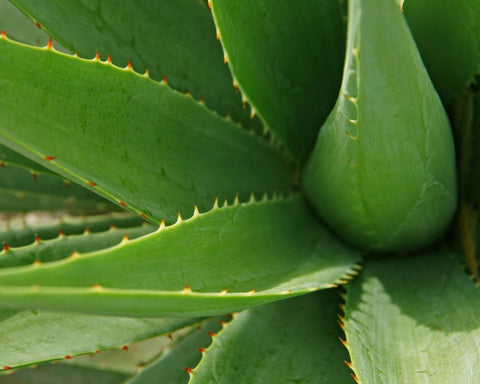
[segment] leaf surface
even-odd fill
[[[430,76],[443,101],[447,103],[451,102],[453,97],[461,91],[467,89],[469,85],[475,82],[475,76],[480,74],[480,2],[473,0],[444,0],[440,7],[435,0],[405,0],[403,4],[404,12]]]
[[[344,362],[348,355],[337,338],[341,332],[336,321],[336,314],[339,298],[334,290],[330,290],[269,304],[234,315],[234,319],[217,335],[213,339],[212,345],[207,349],[201,362],[192,372],[190,384],[221,383],[255,384],[266,383],[351,383],[352,379]]]
[[[290,152],[298,159],[302,159],[309,151],[320,127],[333,106],[340,86],[345,49],[345,22],[341,4],[338,0],[325,0],[320,3],[314,0],[306,0],[299,2],[287,2],[280,5],[274,0],[245,0],[238,2],[219,0],[212,0],[212,10],[225,53],[225,59],[229,64],[233,75],[242,93],[267,127]]]
[[[70,179],[158,223],[163,219],[173,223],[179,212],[186,215],[193,214],[194,203],[202,210],[211,205],[217,196],[221,200],[238,196],[245,201],[251,192],[282,191],[290,189],[291,181],[290,166],[280,152],[267,143],[206,109],[204,105],[193,100],[191,96],[180,94],[163,83],[158,83],[127,68],[123,69],[97,60],[85,60],[58,53],[52,50],[29,47],[10,41],[3,34],[0,40],[0,63],[2,70],[0,77],[0,142],[14,149]]]
[[[212,210],[168,227],[161,226],[157,232],[106,250],[79,255],[75,254],[61,261],[0,270],[0,306],[5,307],[65,310],[133,316],[204,316],[222,314],[259,304],[334,286],[351,273],[359,259],[359,254],[343,245],[318,223],[303,200],[297,195],[288,198],[238,204]]]
[[[480,293],[452,256],[443,250],[428,254],[421,254],[396,260],[369,261],[358,278],[347,285],[347,297],[345,309],[345,332],[354,371],[360,382],[372,384],[379,383],[473,383],[480,374],[480,329],[478,323],[480,316]]]
[[[135,318],[87,315],[68,313],[20,311],[1,311],[0,316],[0,334],[2,341],[2,350],[0,354],[0,369],[7,367],[13,368],[53,360],[63,359],[82,354],[93,353],[103,350],[122,347],[136,341],[167,333],[192,323],[192,319],[143,319]]]
[[[165,76],[170,86],[181,92],[189,91],[195,99],[204,98],[207,106],[224,116],[228,114],[236,121],[240,121],[247,127],[260,127],[260,121],[250,119],[248,111],[243,109],[240,95],[236,92],[228,68],[223,62],[222,48],[216,39],[216,32],[206,2],[199,0],[140,0],[128,1],[104,0],[97,2],[50,0],[14,0],[16,4],[66,47],[84,58],[94,57],[98,49],[104,61],[109,54],[116,65],[125,66],[131,61],[135,70],[142,73],[148,68],[152,77],[159,81]]]

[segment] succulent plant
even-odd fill
[[[12,0],[0,2],[0,182],[1,186],[0,319],[0,383],[217,383],[473,383],[480,374],[480,298],[476,249],[479,200],[480,97],[476,77],[480,72],[480,3],[475,0],[383,0],[305,0],[300,2],[271,0],[81,1]]]

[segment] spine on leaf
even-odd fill
[[[428,245],[444,233],[454,213],[457,202],[454,145],[449,122],[440,100],[428,76],[397,1],[351,0],[349,6],[347,53],[341,89],[335,107],[320,131],[315,148],[308,162],[304,175],[304,184],[306,191],[321,217],[348,241],[363,248],[386,251],[415,249]]]

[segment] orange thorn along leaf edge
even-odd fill
[[[51,161],[56,159],[56,156],[44,156],[44,159],[48,161]]]
[[[35,24],[40,30],[41,28],[41,26],[39,22],[37,22],[39,21],[35,22]]]
[[[187,373],[192,374],[193,373],[193,369],[186,367],[183,368]]]
[[[48,49],[52,49],[53,47],[53,40],[51,36],[50,35],[49,40],[46,47]]]

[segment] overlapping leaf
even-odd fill
[[[208,110],[189,96],[174,91],[166,85],[137,74],[128,69],[120,69],[108,63],[78,59],[46,49],[33,48],[12,42],[3,36],[0,40],[0,64],[2,68],[0,79],[0,142],[14,149],[71,179],[159,223],[163,218],[172,223],[179,212],[188,216],[193,213],[193,204],[204,210],[216,199],[233,198],[237,194],[245,200],[251,192],[277,191],[288,190],[291,184],[290,168],[285,159],[275,148]]]
[[[165,228],[161,226],[156,233],[101,251],[81,255],[75,254],[61,261],[0,270],[0,306],[4,307],[67,310],[95,313],[136,316],[201,316],[221,314],[335,285],[352,273],[360,254],[343,245],[318,223],[301,198],[294,197],[239,204],[214,209],[210,212],[196,215],[190,219]]]

